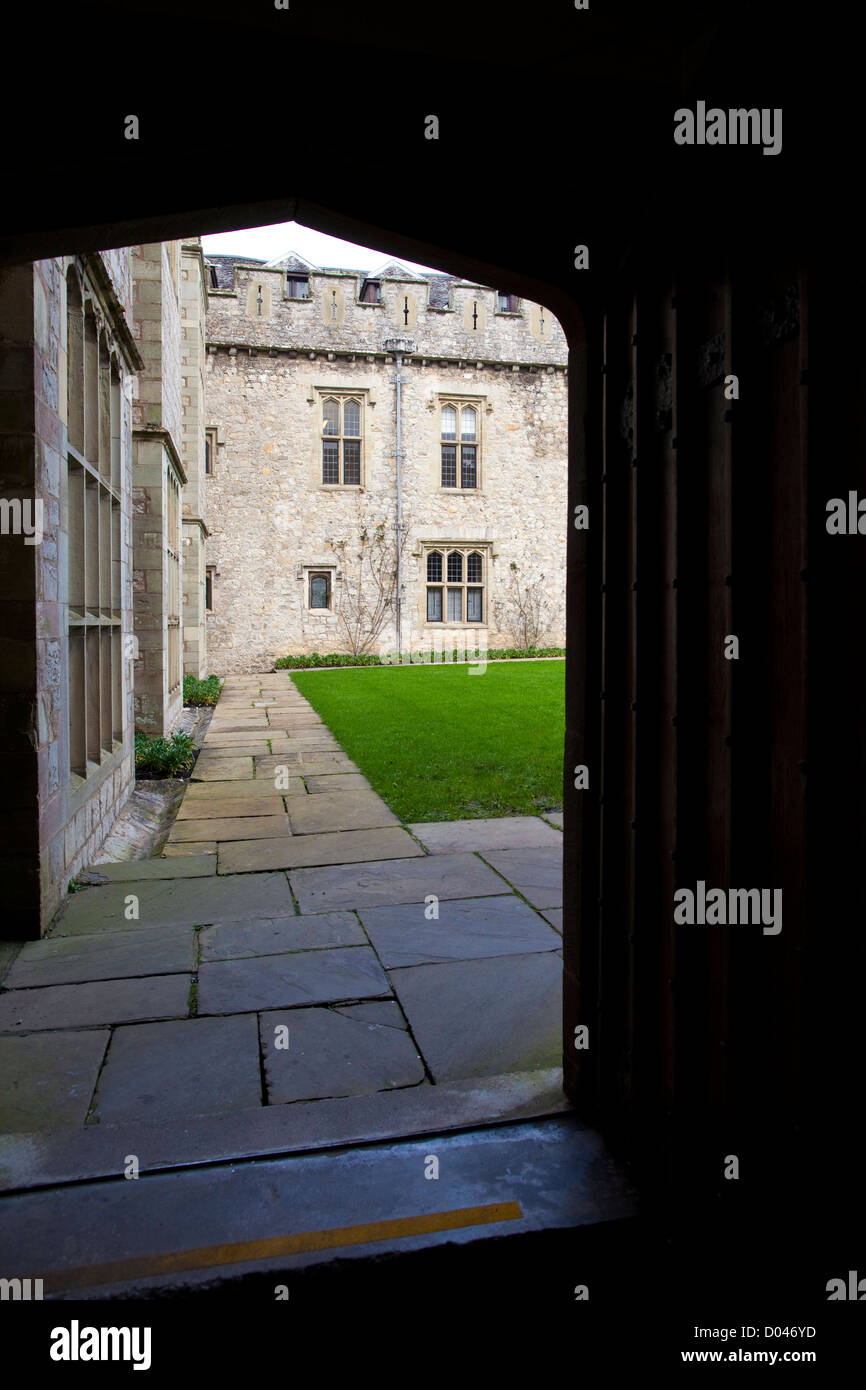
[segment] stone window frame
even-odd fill
[[[217,570],[216,564],[205,564],[205,613],[212,613],[215,611],[214,602],[214,580],[216,576]]]
[[[304,563],[298,566],[297,577],[302,580],[303,586],[302,604],[306,615],[336,617],[336,598],[337,584],[341,578],[339,567],[335,561],[324,561],[316,563]],[[325,576],[328,581],[329,606],[326,608],[311,606],[311,582],[313,577]]]
[[[450,629],[459,630],[485,630],[489,629],[490,567],[493,551],[493,541],[438,540],[421,542],[418,553],[421,564],[421,578],[418,619],[421,627],[430,631]],[[482,591],[482,616],[480,620],[470,620],[466,618],[468,600],[467,593],[469,589]],[[461,606],[461,619],[448,619],[448,589],[462,589]],[[429,619],[428,592],[436,589],[441,591],[442,619]],[[480,555],[482,564],[481,581],[469,581],[469,555]],[[449,569],[448,557],[456,554],[461,555],[461,580],[448,580]],[[441,580],[430,579],[429,559],[438,553],[441,557]]]
[[[204,472],[206,477],[213,477],[215,473],[215,466],[218,443],[218,428],[214,426],[207,426],[204,431],[205,439],[205,465]]]
[[[439,392],[434,399],[434,408],[436,421],[436,490],[441,494],[452,496],[458,495],[477,496],[483,492],[485,472],[483,465],[483,421],[487,406],[486,396],[451,392]],[[448,405],[456,410],[458,419],[457,438],[453,442],[456,448],[456,482],[454,486],[444,485],[442,481],[442,446],[453,441],[444,441],[442,435],[442,412]],[[469,406],[476,413],[476,439],[470,447],[475,447],[475,487],[462,486],[462,456],[463,442],[460,437],[461,411]]]
[[[356,303],[370,308],[384,307],[384,300],[382,296],[382,281],[374,277],[365,277],[359,279],[357,294]],[[372,300],[362,298],[368,286],[376,286],[377,292],[377,296]]]
[[[313,487],[322,492],[340,492],[359,493],[366,489],[366,421],[367,409],[374,404],[369,387],[334,386],[315,385],[307,397],[315,406],[316,412],[313,424],[314,436],[311,483]],[[344,451],[340,447],[340,483],[324,483],[323,478],[323,443],[328,439],[337,439],[342,446],[346,438],[360,440],[359,461],[359,482],[346,484],[342,480],[344,473]],[[339,401],[341,430],[343,423],[343,412],[346,401],[355,401],[360,407],[360,436],[326,435],[324,428],[324,404],[329,399]]]
[[[66,630],[67,650],[67,783],[73,790],[83,786],[122,752],[127,726],[123,679],[124,646],[122,632],[122,373],[120,355],[95,291],[74,260],[64,276],[62,340],[66,356],[66,450],[62,502],[67,541]]]
[[[511,294],[509,292],[496,290],[497,302],[494,314],[503,316],[518,317],[523,317],[523,302],[520,296]],[[502,308],[500,300],[506,297],[516,305],[516,307],[510,308]]]
[[[310,287],[310,273],[303,274],[286,272],[283,287],[284,290],[283,299],[296,302],[310,302],[312,298]],[[288,288],[290,283],[294,286],[294,284],[303,280],[306,282],[306,293],[302,295],[290,293]]]

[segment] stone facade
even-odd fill
[[[203,253],[199,239],[195,237],[181,246],[182,418],[181,456],[186,478],[183,494],[182,530],[183,534],[182,592],[183,672],[200,678],[206,674],[206,637],[205,614],[206,590],[205,543],[208,533],[206,522],[206,452],[211,448],[206,433],[206,410],[204,393],[205,327],[207,304],[207,279]]]
[[[399,612],[392,596],[382,629],[368,648],[384,654],[478,644],[511,645],[520,638],[514,586],[529,587],[542,613],[538,641],[563,646],[567,463],[566,340],[558,322],[541,305],[503,300],[493,289],[443,276],[418,276],[394,264],[370,279],[359,272],[315,268],[295,257],[268,264],[210,257],[206,378],[207,412],[217,442],[208,491],[208,557],[214,590],[207,634],[210,665],[220,673],[269,669],[280,654],[348,651],[375,623],[362,614],[364,604],[375,610],[380,591],[369,567],[396,560],[398,391],[399,369],[403,549]],[[475,436],[466,449],[460,437],[453,444],[454,480],[476,486],[443,486],[443,409],[450,405]],[[384,547],[357,544],[365,526],[369,537],[381,525]],[[333,441],[323,430],[328,408],[339,434]]]
[[[2,534],[2,648],[0,704],[10,748],[0,803],[7,904],[0,935],[39,936],[55,912],[72,877],[93,863],[134,785],[134,730],[171,733],[182,708],[182,517],[184,504],[197,547],[188,587],[193,665],[203,667],[203,502],[204,436],[202,395],[204,283],[200,246],[170,243],[53,259],[0,271],[0,443],[3,449]],[[194,271],[189,297],[181,273],[181,255]],[[184,457],[194,480],[187,498]]]
[[[5,496],[37,500],[41,507],[41,541],[4,526],[0,554],[3,576],[3,713],[12,751],[2,791],[6,929],[9,935],[40,935],[72,876],[92,860],[128,796],[133,782],[131,680],[122,635],[131,631],[131,374],[142,364],[126,322],[132,295],[125,251],[49,260],[0,272],[0,319],[3,341],[0,376],[3,413]]]
[[[169,734],[182,711],[182,491],[186,478],[182,456],[181,319],[180,242],[172,242],[132,247],[133,328],[145,366],[138,376],[133,407],[133,543],[134,547],[133,596],[136,644],[134,705],[136,729],[149,734]]]

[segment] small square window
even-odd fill
[[[293,276],[291,275],[287,277],[287,296],[290,298],[309,298],[309,276]]]

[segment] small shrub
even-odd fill
[[[398,663],[393,660],[384,663],[379,656],[368,654],[357,655],[343,654],[322,655],[314,653],[308,656],[289,656],[278,658],[275,662],[275,669],[308,669],[326,667],[348,667],[393,665]],[[480,660],[497,661],[516,659],[560,658],[565,656],[565,648],[545,647],[521,649],[512,648],[462,653],[456,649],[451,654],[451,660],[476,663]],[[409,654],[404,653],[403,664],[410,665]]]
[[[135,767],[137,776],[150,778],[169,777],[180,777],[190,770],[195,760],[195,745],[191,736],[182,732],[175,732],[170,739],[139,733],[135,734]]]
[[[183,700],[185,706],[215,706],[221,691],[221,680],[215,675],[211,674],[204,679],[199,679],[191,675],[186,675],[183,680]]]

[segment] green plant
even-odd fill
[[[192,675],[186,675],[183,680],[183,701],[186,706],[215,706],[220,695],[222,682],[216,675],[212,674],[203,679],[199,679]]]
[[[324,655],[313,653],[307,656],[285,656],[275,660],[275,669],[307,669],[368,666],[424,664],[410,661],[408,653],[404,653],[402,663],[393,658],[383,662],[381,657],[371,654],[332,654]],[[513,647],[504,649],[492,649],[482,652],[459,652],[456,648],[448,655],[452,661],[467,661],[475,663],[482,659],[489,662],[533,658],[560,658],[565,656],[565,649],[557,647],[532,647],[524,648]]]
[[[176,732],[169,738],[135,733],[135,761],[136,775],[140,777],[180,777],[192,767],[195,759],[195,745],[191,736],[182,732]]]

